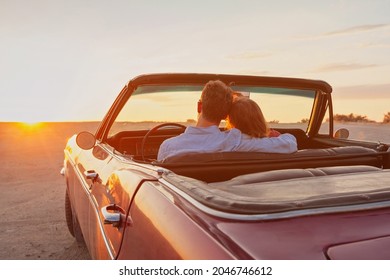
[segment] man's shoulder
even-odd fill
[[[187,128],[183,133],[173,137],[167,139],[163,141],[162,145],[171,145],[177,143],[175,142],[180,142],[186,139],[190,139],[192,137],[189,132],[191,130],[190,127],[187,127]]]
[[[162,142],[161,146],[166,145],[167,145],[177,142],[175,141],[179,141],[182,138],[186,136],[183,136],[184,134],[185,133],[178,135],[167,139]]]

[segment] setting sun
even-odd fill
[[[28,121],[26,122],[20,122],[20,126],[26,130],[32,130],[42,127],[43,123],[41,122],[32,121]]]

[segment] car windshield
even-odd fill
[[[195,124],[197,119],[197,103],[201,95],[203,86],[197,85],[184,86],[180,85],[173,86],[161,85],[149,85],[138,87],[133,93],[121,111],[109,134],[113,134],[123,130],[126,124],[131,125],[128,129],[133,130],[148,129],[160,123],[169,122],[173,122],[183,124],[187,126]],[[233,86],[231,87],[235,92],[239,92],[257,102],[262,110],[266,119],[273,128],[299,128],[306,130],[308,120],[310,116],[316,91],[312,90],[269,87],[241,86]],[[221,122],[221,127],[224,127],[225,123]]]

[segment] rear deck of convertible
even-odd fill
[[[267,215],[267,218],[290,215],[294,213],[301,215],[303,211],[312,213],[315,208],[317,212],[329,207],[343,207],[356,205],[369,204],[376,207],[389,206],[390,202],[390,151],[378,151],[368,148],[357,146],[349,146],[324,149],[313,149],[301,150],[293,154],[240,153],[235,152],[185,155],[173,158],[169,161],[158,165],[170,170],[163,178],[200,203],[215,210],[227,213],[258,215]]]

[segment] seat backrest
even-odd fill
[[[348,156],[346,157],[368,155],[377,155],[376,150],[358,146],[347,146],[345,147],[339,147],[323,149],[308,149],[300,150],[294,153],[289,154],[281,153],[246,152],[223,152],[182,154],[167,158],[163,163],[167,164],[176,163],[208,163],[224,161],[261,160],[279,160],[292,159],[331,158]]]
[[[372,149],[358,146],[348,146],[323,149],[310,149],[300,150],[296,153],[288,154],[263,153],[245,152],[230,152],[187,154],[180,155],[169,158],[162,163],[156,162],[156,165],[167,168],[178,174],[209,182],[225,181],[240,175],[264,171],[297,168],[313,168],[333,166],[340,166],[367,165],[382,168],[384,164],[383,156],[389,157],[390,152],[378,152]]]

